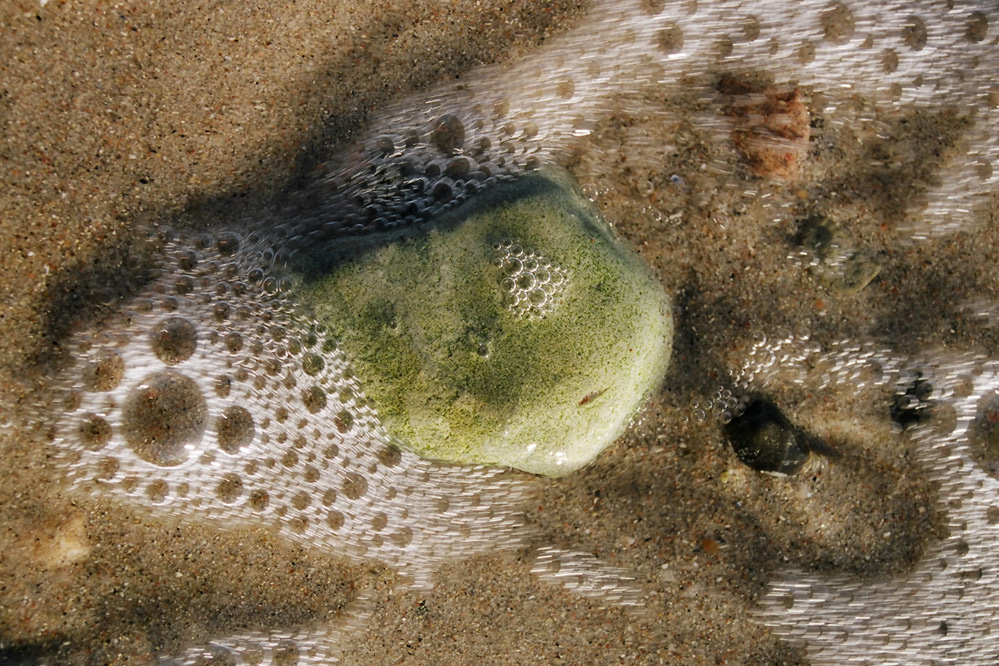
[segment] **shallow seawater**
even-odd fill
[[[11,71],[7,116],[25,124],[51,97],[61,105],[4,138],[12,184],[4,199],[5,375],[19,378],[3,407],[18,428],[5,430],[0,581],[0,657],[13,663],[140,664],[227,636],[265,634],[276,647],[275,663],[295,663],[294,631],[315,637],[330,627],[343,663],[701,663],[794,664],[835,659],[836,652],[809,655],[810,642],[760,610],[772,583],[788,572],[873,586],[918,570],[925,555],[955,537],[960,498],[939,501],[953,486],[921,450],[976,417],[967,400],[987,393],[997,329],[965,304],[999,302],[995,201],[958,230],[914,241],[917,204],[962,157],[969,119],[947,101],[886,110],[879,96],[862,91],[828,102],[830,91],[802,84],[811,132],[795,183],[755,176],[731,140],[725,97],[709,84],[684,88],[637,79],[605,99],[586,117],[589,136],[559,155],[616,230],[651,266],[674,302],[676,336],[668,379],[624,437],[586,469],[557,481],[515,476],[526,492],[517,537],[432,567],[419,587],[383,559],[368,559],[289,536],[273,523],[226,525],[226,514],[202,521],[69,484],[52,447],[48,383],[69,367],[78,332],[114,319],[119,302],[157,280],[163,243],[149,226],[171,226],[177,239],[274,218],[305,203],[294,197],[320,159],[337,152],[368,111],[445,75],[475,80],[475,59],[514,58],[495,44],[517,33],[515,52],[544,53],[544,36],[588,20],[568,4],[552,20],[521,4],[514,9],[429,6],[416,19],[385,2],[357,11],[324,7],[270,8],[270,22],[234,7],[180,8],[164,17],[134,8],[112,11],[23,4],[2,18],[11,31],[3,50],[33,56]],[[827,443],[837,455],[815,455],[789,478],[760,474],[739,463],[725,440],[723,422],[746,394],[764,394],[798,426]],[[877,278],[855,294],[836,293],[818,280],[798,240],[802,220],[821,214],[881,267]],[[926,421],[904,430],[891,409],[918,372],[937,388]],[[181,48],[205,58],[201,67],[156,47],[161,35],[193,21],[202,24],[180,32]],[[962,615],[945,624],[904,629],[928,632],[931,647],[963,635]],[[412,83],[405,63],[423,44],[435,49]],[[54,45],[47,95],[28,84],[47,67],[42,51]],[[545,549],[595,558],[566,558],[561,579]],[[586,594],[586,583],[609,571],[608,593]],[[119,37],[106,42],[89,26],[95,15]],[[303,66],[289,55],[296,45],[322,66]],[[77,51],[58,31],[90,39]],[[972,523],[986,544],[991,522]],[[269,39],[283,55],[268,60]],[[975,603],[996,608],[986,594]]]

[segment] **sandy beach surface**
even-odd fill
[[[774,572],[787,567],[877,580],[908,571],[944,529],[933,486],[915,460],[912,443],[890,416],[891,391],[821,384],[814,369],[804,383],[776,381],[769,395],[795,423],[829,443],[839,457],[815,456],[801,473],[784,478],[755,473],[735,458],[709,405],[760,339],[807,335],[816,346],[847,339],[910,355],[941,349],[989,352],[999,345],[995,329],[957,308],[972,297],[996,301],[999,237],[994,214],[957,233],[913,244],[901,226],[908,201],[925,191],[956,150],[965,119],[947,108],[914,110],[882,119],[878,137],[851,126],[850,117],[878,114],[861,99],[830,123],[802,88],[812,134],[795,183],[758,177],[726,135],[700,119],[723,114],[723,98],[640,85],[614,98],[567,165],[616,230],[649,263],[673,300],[677,335],[665,384],[623,439],[583,470],[558,480],[537,479],[526,517],[532,536],[522,549],[445,564],[430,591],[396,586],[392,569],[344,560],[337,553],[289,545],[264,528],[229,530],[165,517],[101,497],[67,492],[45,446],[44,384],[68,363],[62,344],[73,331],[99,320],[147,281],[162,229],[207,229],[279,209],[324,159],[342,149],[376,109],[443,80],[463,80],[484,64],[516,61],[587,18],[585,3],[502,0],[320,2],[17,2],[0,6],[0,385],[4,386],[0,504],[0,664],[143,664],[221,635],[346,621],[358,596],[371,599],[367,624],[344,638],[345,664],[806,664],[803,648],[781,641],[753,613]],[[538,546],[590,553],[633,574],[646,602],[643,612],[572,594],[531,574]],[[824,215],[881,270],[871,282],[855,293],[831,288],[798,256],[801,219]]]

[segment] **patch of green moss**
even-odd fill
[[[304,299],[338,339],[389,432],[414,451],[431,458],[462,462],[499,463],[542,474],[561,475],[584,465],[622,433],[633,413],[661,380],[668,362],[672,331],[668,299],[642,262],[618,241],[590,203],[581,196],[566,172],[553,169],[495,188],[435,220],[429,229],[365,239],[324,259],[305,276]],[[568,278],[543,313],[517,314],[502,290],[503,268],[497,264],[498,248],[511,241],[558,265]]]

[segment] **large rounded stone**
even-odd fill
[[[369,237],[324,253],[306,272],[303,297],[339,341],[389,432],[418,454],[431,458],[466,463],[496,463],[554,477],[579,469],[620,436],[647,396],[658,388],[668,364],[673,331],[669,299],[644,263],[619,241],[565,171],[547,169],[514,182],[493,188],[434,220],[428,229]]]

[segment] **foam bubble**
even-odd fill
[[[207,421],[207,404],[196,382],[187,376],[174,371],[167,370],[149,375],[134,389],[124,405],[122,416],[122,428],[126,442],[140,458],[156,465],[175,465],[184,461],[189,453],[189,448],[199,443]]]

